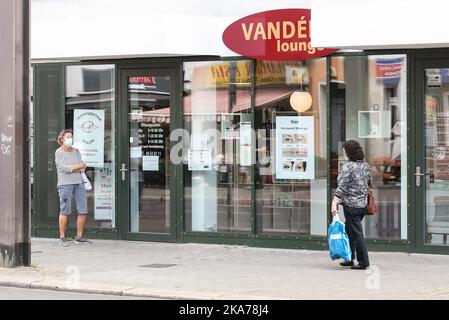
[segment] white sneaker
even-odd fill
[[[69,245],[67,240],[65,239],[67,238],[62,238],[58,240],[57,245],[61,247],[68,247]]]

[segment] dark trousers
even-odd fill
[[[346,221],[345,224],[345,229],[347,234],[349,238],[350,246],[352,253],[352,259],[353,261],[357,255],[357,260],[360,265],[364,266],[368,266],[369,262],[368,253],[364,238],[362,225],[362,221],[367,212],[367,208],[360,208],[350,207],[343,204],[344,213]]]

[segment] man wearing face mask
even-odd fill
[[[78,216],[77,219],[77,234],[75,238],[75,243],[83,243],[90,242],[83,235],[84,227],[87,216],[87,194],[83,182],[81,174],[86,168],[86,164],[82,160],[79,150],[73,147],[73,132],[67,129],[63,129],[58,136],[57,141],[60,146],[55,153],[55,162],[57,170],[58,181],[57,186],[59,195],[60,205],[59,225],[60,237],[58,245],[62,247],[67,247],[66,232],[68,217],[71,213],[71,204],[72,196],[76,197],[75,198]]]

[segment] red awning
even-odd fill
[[[229,110],[230,97],[231,95],[227,89],[220,89],[216,90],[206,90],[196,91],[191,95],[184,97],[183,102],[184,113],[188,121],[191,115],[200,114],[204,120],[215,121],[221,121],[221,114],[232,113],[236,113],[244,111],[249,111],[251,107],[251,95],[249,89],[237,89],[235,93],[235,102],[232,106],[231,110]],[[256,91],[255,107],[261,108],[287,98],[293,93],[294,89],[290,88],[259,88]],[[156,109],[158,110],[145,111],[141,114],[133,114],[131,118],[135,121],[158,123],[170,123],[170,107]],[[192,99],[194,107],[192,111]]]
[[[231,109],[229,105],[231,95],[228,89],[218,89],[216,90],[206,90],[196,91],[191,95],[184,97],[184,113],[231,113],[240,112],[246,110],[250,110],[251,106],[251,95],[249,89],[237,89],[235,93],[235,104],[234,102]],[[260,88],[256,90],[256,96],[255,107],[262,107],[286,98],[290,96],[295,89],[290,88]],[[193,110],[192,107],[192,99],[193,101]]]
[[[169,107],[165,108],[148,111],[144,111],[140,113],[130,113],[129,116],[129,121],[132,122],[158,123],[170,123],[170,108]]]

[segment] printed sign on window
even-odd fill
[[[102,168],[104,165],[104,123],[105,110],[74,109],[74,121],[73,125],[74,131],[74,147],[78,148],[84,161],[88,167],[95,167]]]
[[[314,179],[314,121],[313,116],[278,116],[276,119],[276,179]]]
[[[112,189],[113,191],[112,180],[112,167],[110,163],[106,163],[104,167],[95,169],[94,186],[94,204],[95,208],[94,213],[94,220],[111,220],[113,212],[113,196]]]

